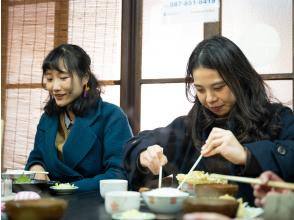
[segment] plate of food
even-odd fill
[[[55,193],[53,194],[62,195],[67,195],[72,194],[77,191],[78,187],[73,184],[69,183],[56,183],[55,185],[51,186],[50,187],[51,192]]]

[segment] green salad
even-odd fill
[[[14,179],[14,183],[20,184],[27,183],[31,183],[31,179],[27,176],[26,175],[23,175],[19,176],[15,181]]]

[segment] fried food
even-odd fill
[[[214,177],[203,171],[195,171],[191,172],[185,181],[185,183],[196,185],[194,184],[216,184],[214,183],[221,184],[227,184],[228,182],[227,180],[221,179]],[[186,175],[187,174],[178,174],[176,177],[179,182],[183,181]]]

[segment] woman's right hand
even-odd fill
[[[33,179],[39,180],[43,180],[50,181],[50,180],[47,174],[36,173],[35,176],[35,178]],[[40,165],[36,164],[36,165],[31,166],[29,170],[32,171],[41,172],[45,172],[45,169]]]
[[[268,181],[283,181],[280,177],[273,172],[271,171],[265,171],[259,177],[262,183],[261,185],[257,184],[253,185],[254,191],[255,201],[255,205],[259,206],[263,206],[265,204],[266,198],[268,195],[276,193],[288,193],[292,191],[287,189],[274,188],[267,185]]]
[[[161,166],[165,165],[168,161],[166,157],[163,153],[163,148],[158,145],[151,145],[153,146],[149,146],[146,150],[141,153],[139,157],[139,161],[142,167],[145,167],[149,169],[154,175],[158,175],[159,173],[160,166]]]

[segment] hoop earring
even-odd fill
[[[89,84],[86,84],[84,90],[83,97],[86,98],[88,97],[90,88],[88,85]]]

